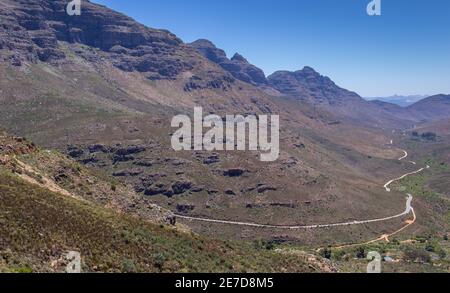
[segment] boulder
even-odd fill
[[[232,169],[228,169],[230,170],[223,171],[223,175],[229,177],[238,177],[242,176],[245,172],[245,170],[238,168],[234,168]]]
[[[191,204],[177,204],[177,206],[176,208],[179,213],[185,213],[185,214],[190,212],[194,210],[195,209],[195,205]]]
[[[127,170],[122,170],[114,172],[113,175],[113,176],[118,177],[134,177],[139,175],[143,173],[143,171],[141,170],[130,169],[132,170],[125,169]]]
[[[79,158],[84,155],[84,150],[81,149],[77,147],[71,146],[70,147],[69,145],[67,154],[71,157],[77,159],[75,158]]]
[[[225,194],[228,195],[236,195],[234,191],[231,189],[227,189],[226,191],[225,189]]]
[[[192,183],[188,181],[179,181],[173,184],[172,185],[172,190],[175,195],[178,195],[184,193],[192,188]]]
[[[264,193],[268,191],[276,191],[277,189],[277,188],[267,185],[264,184],[257,187],[257,192],[261,194],[262,193]]]

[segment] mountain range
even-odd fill
[[[237,53],[229,60],[225,52],[208,40],[200,39],[188,45],[194,48],[207,59],[219,65],[237,79],[256,86],[272,94],[281,95],[294,98],[300,102],[305,103],[332,113],[341,118],[347,118],[359,123],[368,123],[372,125],[398,125],[412,121],[417,121],[418,115],[422,121],[440,120],[450,115],[434,114],[433,109],[427,110],[425,106],[419,107],[412,106],[416,101],[425,100],[423,104],[428,104],[426,96],[395,96],[387,98],[369,99],[373,101],[368,102],[357,94],[339,87],[328,77],[322,75],[309,66],[295,72],[281,71],[276,72],[266,78],[263,70],[250,63],[241,55]],[[440,95],[443,99],[439,100],[432,96],[428,100],[433,100],[432,104],[438,107],[442,103],[446,104],[445,95]],[[411,106],[406,110],[394,106]]]
[[[412,164],[398,159],[407,147],[428,149],[429,153],[414,154],[412,159],[435,166],[440,166],[433,179],[445,177],[449,157],[445,151],[448,141],[447,134],[442,132],[433,145],[426,133],[443,126],[450,117],[450,95],[440,95],[427,98],[406,108],[380,101],[367,101],[356,93],[338,86],[329,78],[308,67],[294,72],[278,71],[269,76],[237,52],[230,60],[222,49],[203,39],[187,44],[171,32],[147,27],[120,13],[88,1],[82,1],[82,16],[70,16],[65,13],[66,0],[1,0],[0,6],[0,127],[6,131],[0,136],[1,208],[21,217],[7,217],[8,225],[0,227],[0,251],[11,252],[10,261],[0,259],[0,270],[15,270],[14,263],[24,263],[35,271],[58,271],[50,264],[62,250],[79,249],[87,257],[85,268],[90,271],[278,271],[309,271],[312,265],[316,271],[337,271],[334,267],[312,252],[301,251],[299,247],[339,246],[344,243],[363,243],[402,226],[405,218],[391,219],[388,224],[376,223],[306,231],[244,228],[234,225],[222,225],[219,221],[258,223],[269,226],[310,225],[348,222],[389,217],[404,209],[405,197],[400,187],[388,194],[382,186],[389,179],[413,170]],[[204,112],[223,116],[229,114],[278,114],[281,121],[281,159],[269,164],[260,162],[255,152],[194,151],[176,152],[170,146],[172,116],[179,114],[192,115],[194,106],[203,106]],[[427,233],[443,234],[448,231],[447,204],[425,196],[417,199],[416,210],[423,216],[412,232],[416,235]],[[100,244],[82,233],[92,233],[92,222],[108,244]],[[21,242],[29,246],[40,237],[34,231],[41,231],[43,240],[28,253],[19,247]],[[219,222],[190,221],[188,217],[215,219]],[[24,203],[41,199],[42,204],[36,209]],[[63,228],[71,229],[75,236],[66,238]],[[446,184],[440,183],[439,194],[445,193]],[[55,225],[51,220],[60,218],[64,225]],[[58,239],[53,252],[50,242]],[[67,226],[71,220],[80,228]],[[155,245],[151,251],[144,250],[147,245]],[[294,245],[292,249],[284,249],[285,244]],[[242,260],[246,254],[253,261]],[[120,254],[113,247],[120,247]]]

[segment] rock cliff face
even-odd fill
[[[226,55],[226,54],[223,50],[218,48],[211,42],[207,40],[201,39],[190,44],[190,46],[194,48],[205,57],[211,61],[219,65],[224,69],[230,73],[237,79],[255,85],[267,85],[267,80],[263,71],[255,66],[249,63],[244,57],[237,53],[230,59]]]
[[[87,0],[82,2],[82,12],[80,16],[70,16],[65,12],[68,1],[60,0],[5,0],[0,2],[0,50],[8,50],[8,54],[2,54],[3,59],[9,59],[12,64],[19,66],[25,61],[32,62],[39,60],[45,62],[57,62],[65,58],[66,53],[58,42],[64,42],[89,46],[91,49],[81,46],[77,49],[79,54],[95,62],[95,55],[92,48],[96,48],[105,54],[106,58],[110,58],[114,65],[125,71],[131,71],[148,72],[151,79],[172,79],[181,72],[192,69],[195,65],[198,58],[195,52],[174,35],[167,31],[147,28],[128,17],[102,6],[91,3]]]

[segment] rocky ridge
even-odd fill
[[[263,71],[255,66],[251,64],[241,55],[237,53],[230,59],[227,56],[224,50],[218,48],[210,41],[204,39],[200,39],[190,44],[189,45],[197,50],[201,54],[206,58],[215,63],[219,65],[225,70],[233,75],[236,79],[255,85],[267,85],[267,80]]]

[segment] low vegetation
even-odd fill
[[[94,272],[221,272],[271,272],[276,271],[303,272],[310,271],[305,260],[297,256],[283,256],[272,251],[243,243],[225,242],[206,239],[191,233],[185,233],[171,227],[146,223],[134,218],[91,204],[57,194],[23,181],[4,169],[0,169],[0,208],[2,212],[0,218],[0,270],[11,272],[48,272],[63,270],[63,256],[68,251],[78,251],[82,254],[83,271]]]

